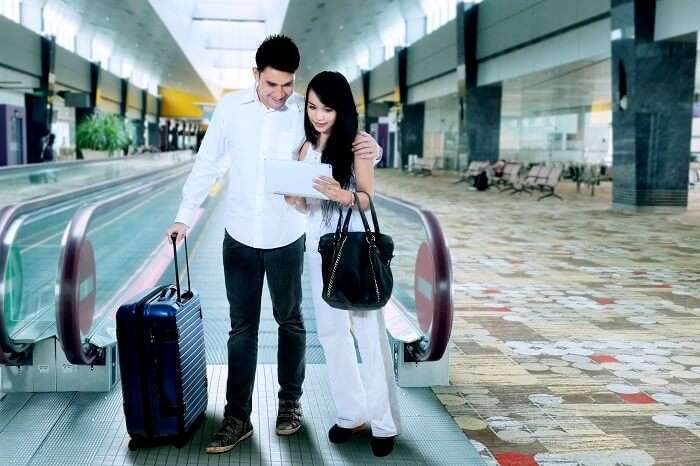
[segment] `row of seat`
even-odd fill
[[[495,166],[486,161],[472,161],[455,183],[465,182],[472,184],[477,176],[483,172],[487,173],[489,184],[501,187],[500,192],[510,191],[514,194],[525,192],[531,195],[533,190],[538,190],[544,193],[538,200],[550,197],[562,198],[555,192],[563,172],[563,167],[540,164],[532,166],[525,175],[520,175],[524,164],[517,162],[501,162]]]

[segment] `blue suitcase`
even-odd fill
[[[132,451],[143,445],[171,443],[179,447],[184,446],[197,424],[203,419],[207,404],[207,386],[206,363],[201,307],[199,295],[191,290],[189,283],[189,263],[187,269],[189,291],[180,294],[176,247],[173,239],[175,259],[176,285],[160,286],[147,291],[132,301],[121,306],[117,313],[117,333],[126,426],[131,439],[129,447]],[[185,255],[188,250],[185,242]]]

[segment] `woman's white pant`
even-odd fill
[[[399,434],[400,422],[392,359],[383,317],[383,311],[348,311],[332,308],[322,298],[323,283],[322,278],[321,257],[317,250],[318,239],[307,236],[307,248],[312,285],[312,291],[318,336],[324,351],[332,396],[335,403],[337,415],[336,424],[344,428],[353,428],[369,422],[374,437],[391,437]],[[353,334],[357,341],[362,361],[361,368],[357,360]]]

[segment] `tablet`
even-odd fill
[[[313,179],[322,176],[332,176],[332,165],[326,164],[288,160],[266,159],[264,167],[266,191],[269,193],[290,195],[321,199],[327,199],[327,197],[313,188]]]

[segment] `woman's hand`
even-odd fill
[[[296,196],[284,195],[285,202],[289,205],[291,206],[295,206],[300,198],[301,197]]]
[[[341,188],[340,183],[331,177],[323,176],[314,179],[313,184],[313,188],[325,195],[328,199],[342,204],[347,205],[351,202],[348,197],[351,193]]]
[[[306,201],[304,197],[284,195],[285,201],[288,205],[295,207],[299,212],[305,213],[307,208]]]

